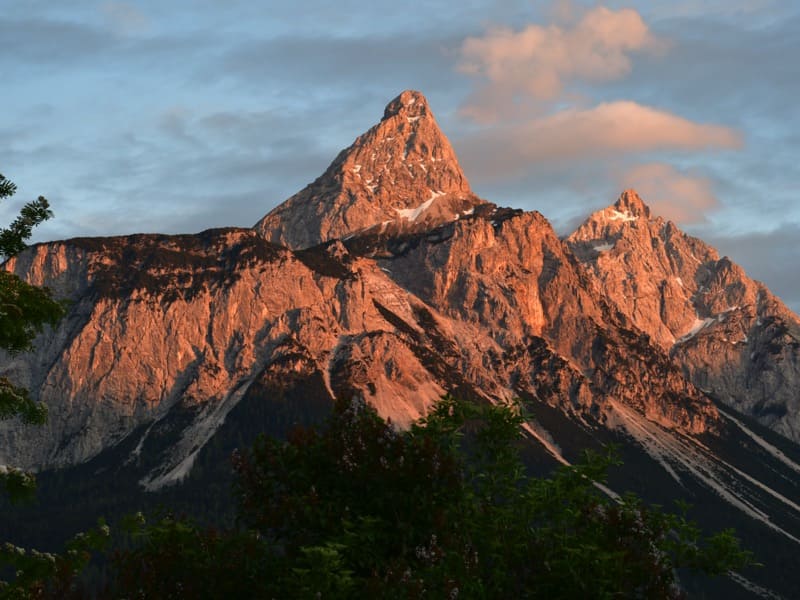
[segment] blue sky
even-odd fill
[[[0,72],[3,76],[0,171],[19,185],[18,195],[0,207],[0,222],[9,222],[22,202],[43,193],[50,199],[57,217],[37,231],[37,241],[83,235],[107,235],[140,232],[191,232],[217,226],[251,226],[266,212],[319,175],[339,151],[380,118],[385,104],[405,88],[422,90],[457,152],[476,193],[498,204],[540,210],[562,234],[593,210],[610,204],[624,187],[636,187],[652,208],[719,248],[799,311],[800,169],[800,4],[778,0],[692,0],[617,2],[430,1],[425,3],[203,0],[162,2],[3,0],[0,10]]]

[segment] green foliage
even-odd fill
[[[43,196],[39,196],[37,200],[26,203],[21,210],[19,215],[8,228],[0,228],[0,258],[6,258],[18,254],[26,247],[25,241],[30,238],[34,227],[51,218],[53,214],[49,207],[49,202]],[[0,173],[0,199],[8,198],[16,192],[16,185]]]
[[[147,522],[140,513],[125,520],[114,552],[104,551],[109,581],[100,597],[151,598],[289,597],[294,598],[506,598],[678,598],[675,568],[690,568],[716,575],[751,563],[730,531],[706,538],[684,517],[646,506],[632,494],[613,501],[596,488],[608,468],[617,462],[613,452],[602,455],[588,452],[580,465],[560,468],[549,478],[527,476],[520,457],[522,413],[518,405],[478,405],[444,397],[429,415],[407,431],[397,431],[363,402],[339,402],[324,429],[296,429],[285,442],[262,436],[249,453],[234,455],[240,526],[228,531],[207,530],[170,515]],[[53,559],[34,556],[27,564],[13,563],[20,573],[10,589],[20,598],[53,597],[81,587],[67,576],[77,565],[57,554]],[[106,538],[95,536],[92,548],[101,550]]]
[[[15,576],[12,582],[0,581],[0,600],[29,600],[45,598],[59,599],[78,598],[86,597],[78,582],[78,577],[87,567],[93,555],[107,550],[110,539],[110,529],[101,518],[96,528],[84,533],[77,534],[67,545],[63,553],[58,554],[25,549],[7,543],[0,547],[0,563],[13,569]]]
[[[3,465],[0,468],[0,481],[5,488],[6,493],[11,501],[15,503],[20,502],[29,501],[33,498],[36,488],[35,479],[33,475],[14,467]]]
[[[15,275],[6,271],[0,271],[0,347],[13,354],[29,350],[33,339],[47,325],[55,325],[64,313],[63,304],[53,300],[49,290],[33,286],[28,284]]]
[[[29,285],[12,273],[0,269],[0,348],[13,355],[29,349],[36,334],[42,331],[45,325],[55,325],[65,312],[64,305],[52,299],[49,290]],[[40,197],[35,201],[27,203],[9,227],[0,229],[0,259],[12,256],[24,249],[34,227],[53,216],[46,198]],[[19,416],[25,424],[43,424],[46,418],[46,406],[32,401],[27,390],[13,385],[6,377],[0,377],[0,420]],[[0,472],[0,485],[13,500],[20,500],[30,495],[34,481],[32,477],[17,470],[7,468]],[[0,174],[0,199],[9,197],[15,193],[17,186]]]
[[[271,578],[272,565],[266,561],[267,548],[255,533],[244,531],[230,531],[202,530],[187,520],[166,516],[149,523],[139,513],[134,520],[129,519],[123,526],[126,543],[112,554],[111,563],[115,577],[106,594],[111,597],[144,598],[235,598],[262,597]]]
[[[551,478],[527,477],[520,455],[523,414],[518,405],[476,405],[445,397],[428,416],[406,433],[397,432],[363,403],[339,404],[326,430],[298,432],[285,443],[263,438],[248,456],[237,457],[238,493],[242,523],[258,531],[293,564],[305,559],[310,549],[328,548],[334,577],[343,573],[354,596],[393,597],[542,597],[547,598],[678,597],[674,569],[686,566],[716,575],[750,561],[729,531],[704,540],[698,529],[683,518],[643,504],[632,495],[613,502],[594,486],[604,479],[607,468],[616,462],[613,452],[605,456],[587,453],[583,464],[559,469]]]

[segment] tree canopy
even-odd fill
[[[682,517],[645,504],[632,495],[612,500],[596,487],[615,458],[589,453],[581,464],[561,468],[548,478],[528,476],[521,458],[521,413],[517,405],[479,405],[445,397],[428,416],[407,431],[398,431],[362,402],[339,402],[326,425],[319,429],[296,429],[286,441],[262,437],[250,451],[234,454],[239,527],[226,530],[204,529],[171,514],[148,521],[141,514],[127,518],[114,547],[106,525],[78,537],[63,556],[7,552],[4,557],[17,569],[19,597],[67,597],[80,594],[78,571],[86,566],[94,543],[109,568],[100,597],[153,598],[540,598],[681,598],[674,571],[678,568],[698,569],[716,575],[751,561],[729,530],[707,538]]]
[[[30,285],[12,273],[0,268],[0,348],[11,355],[31,349],[32,340],[47,325],[55,325],[64,313],[64,306],[52,298],[49,290]],[[53,216],[48,201],[41,195],[37,200],[26,203],[9,227],[0,229],[0,260],[10,258],[24,249],[34,227]],[[0,375],[0,420],[18,417],[26,424],[43,424],[46,418],[46,406],[31,399],[28,390],[15,385],[6,377]],[[29,494],[33,488],[34,481],[31,475],[9,465],[0,465],[0,484],[12,498],[16,499]],[[0,174],[0,200],[10,197],[16,192],[16,185]]]
[[[294,430],[285,441],[262,436],[251,450],[233,455],[238,527],[221,531],[198,527],[189,520],[166,514],[149,521],[140,513],[124,519],[115,537],[102,520],[96,529],[77,535],[60,554],[27,551],[9,544],[0,547],[0,562],[16,574],[10,582],[0,581],[0,598],[69,598],[89,595],[113,598],[507,598],[678,598],[676,568],[691,568],[717,575],[752,561],[729,530],[706,538],[682,516],[645,505],[634,495],[611,499],[597,489],[615,456],[587,453],[582,464],[559,468],[551,477],[531,477],[522,461],[521,430],[525,418],[518,404],[477,404],[444,397],[426,417],[404,432],[396,429],[362,401],[339,401],[324,428]],[[63,316],[64,308],[47,290],[30,285],[6,270],[0,270],[0,348],[11,355],[30,349],[34,336]],[[34,227],[53,216],[46,198],[27,203],[11,225],[0,230],[0,258],[9,258],[24,249]],[[43,423],[47,410],[5,377],[0,377],[0,419],[19,418],[26,423]],[[0,464],[0,483],[13,499],[31,491],[34,478],[20,470]],[[87,587],[86,569],[94,556],[104,568],[104,575]],[[16,186],[0,174],[0,200],[15,194]]]

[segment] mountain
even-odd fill
[[[333,239],[340,239],[376,228],[395,233],[412,229],[426,229],[469,213],[482,201],[472,193],[449,142],[440,130],[424,96],[416,91],[405,91],[387,105],[382,120],[339,154],[322,176],[273,210],[256,224],[255,229],[269,241],[296,249],[305,248]]]
[[[800,448],[797,444],[798,320],[767,289],[709,247],[655,216],[633,191],[624,192],[616,204],[591,216],[574,234],[562,240],[542,214],[500,207],[475,196],[422,94],[408,90],[389,103],[380,122],[340,153],[322,176],[270,212],[251,229],[214,229],[194,235],[138,235],[108,238],[82,238],[36,245],[6,263],[5,268],[72,301],[68,315],[56,329],[39,337],[33,354],[3,358],[0,370],[50,407],[47,426],[35,430],[14,422],[0,423],[0,462],[39,470],[49,514],[77,524],[76,507],[95,501],[103,511],[185,490],[188,505],[195,507],[224,481],[227,455],[263,431],[281,436],[294,424],[320,421],[336,397],[362,396],[399,426],[407,426],[445,392],[486,402],[520,397],[533,415],[525,428],[532,470],[579,460],[583,448],[619,443],[626,464],[612,476],[609,495],[630,489],[657,503],[687,498],[705,527],[735,526],[768,566],[721,584],[728,595],[765,588],[800,595],[800,576],[787,560],[800,543]],[[10,524],[6,535],[21,536]]]
[[[800,440],[800,319],[762,284],[747,277],[743,269],[698,239],[686,235],[671,222],[654,216],[634,191],[629,190],[612,206],[590,216],[566,241],[600,288],[602,295],[636,327],[649,335],[653,343],[669,354],[674,364],[680,367],[688,380],[726,404],[795,441]]]

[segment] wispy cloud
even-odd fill
[[[586,9],[566,0],[552,4],[549,23],[532,23],[520,29],[490,27],[483,35],[468,37],[461,46],[456,70],[470,78],[473,87],[459,114],[472,124],[470,132],[456,141],[467,171],[480,183],[515,178],[530,180],[529,174],[551,169],[577,179],[592,161],[593,187],[636,187],[662,215],[683,223],[703,222],[705,213],[718,205],[710,180],[696,173],[685,172],[666,162],[671,155],[741,149],[745,145],[742,133],[724,124],[688,118],[663,107],[632,100],[628,94],[636,85],[621,83],[635,73],[636,61],[647,60],[649,65],[668,60],[673,41],[652,31],[641,14],[632,8],[613,10],[602,6]]]
[[[101,11],[113,29],[120,34],[127,35],[139,33],[146,31],[150,25],[150,21],[144,13],[134,6],[126,2],[118,1],[106,1],[101,6]]]
[[[601,104],[588,110],[568,109],[522,123],[513,123],[486,128],[463,139],[460,145],[471,170],[483,177],[504,177],[524,172],[531,163],[554,162],[591,157],[602,157],[612,153],[618,155],[659,150],[679,150],[692,151],[711,148],[722,149],[733,149],[741,147],[743,138],[734,130],[720,125],[696,123],[670,113],[628,101],[618,101]]]
[[[464,114],[479,121],[495,120],[512,105],[521,101],[557,101],[568,84],[581,81],[594,83],[615,80],[625,76],[631,71],[631,54],[639,52],[654,52],[663,47],[663,43],[653,35],[639,13],[631,9],[613,11],[603,7],[595,7],[568,26],[531,24],[518,32],[504,26],[491,28],[483,36],[466,38],[461,47],[461,59],[457,67],[459,71],[475,78],[476,88],[462,109]],[[560,18],[570,18],[562,12]]]
[[[713,183],[710,179],[699,174],[682,172],[671,165],[663,163],[648,163],[635,166],[620,177],[619,184],[621,188],[636,188],[650,206],[654,214],[681,224],[699,223],[706,221],[706,214],[720,205],[714,192]]]

